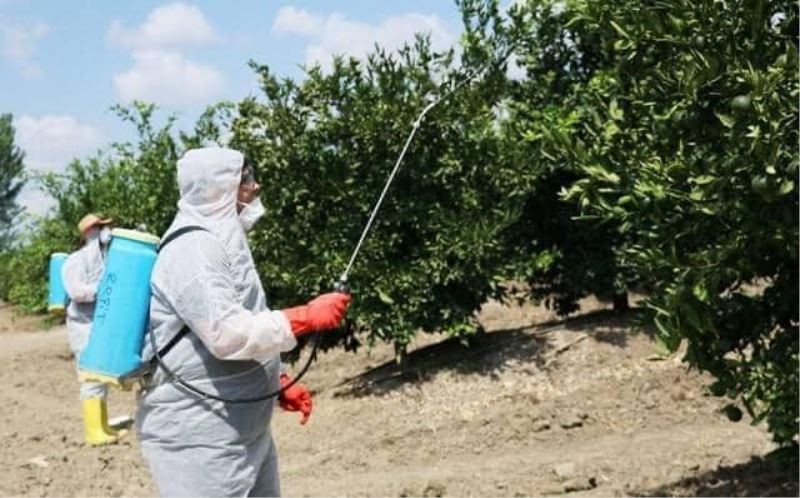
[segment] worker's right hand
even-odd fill
[[[340,292],[333,292],[320,295],[305,305],[282,310],[289,322],[293,333],[298,337],[307,333],[334,329],[338,327],[343,319],[351,299],[351,295]]]

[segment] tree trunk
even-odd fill
[[[405,371],[408,366],[408,358],[407,347],[404,345],[398,345],[396,342],[394,346],[395,352],[395,364],[399,367],[401,371]]]
[[[616,314],[622,314],[630,310],[627,291],[622,293],[614,294],[613,299],[613,308]]]

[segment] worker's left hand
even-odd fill
[[[300,411],[302,415],[300,423],[304,424],[309,420],[312,409],[312,399],[309,389],[303,384],[297,383],[281,393],[279,400],[281,408],[288,411]],[[280,375],[280,384],[281,388],[290,383],[292,379],[285,373]]]

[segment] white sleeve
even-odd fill
[[[290,350],[297,344],[287,318],[281,311],[266,310],[254,313],[241,306],[235,298],[235,288],[227,257],[218,243],[202,244],[202,250],[193,251],[192,257],[176,259],[176,264],[184,268],[175,268],[177,275],[183,274],[190,278],[182,279],[182,287],[176,296],[170,296],[178,315],[200,339],[215,357],[225,360],[241,360],[262,359],[267,356]]]
[[[96,285],[87,281],[87,273],[83,256],[82,251],[78,251],[71,254],[67,259],[62,269],[62,278],[65,290],[71,300],[81,303],[94,302],[96,295]]]

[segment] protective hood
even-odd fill
[[[193,224],[201,225],[217,236],[232,256],[239,253],[245,248],[249,257],[249,251],[244,232],[238,219],[236,201],[244,159],[241,153],[231,149],[215,147],[188,150],[177,164],[177,175],[180,194],[177,223],[173,226]]]
[[[237,191],[244,161],[241,153],[234,150],[214,147],[188,150],[177,164],[177,178],[181,197],[178,206],[181,213],[197,219],[217,223],[235,222],[237,217],[236,206]]]

